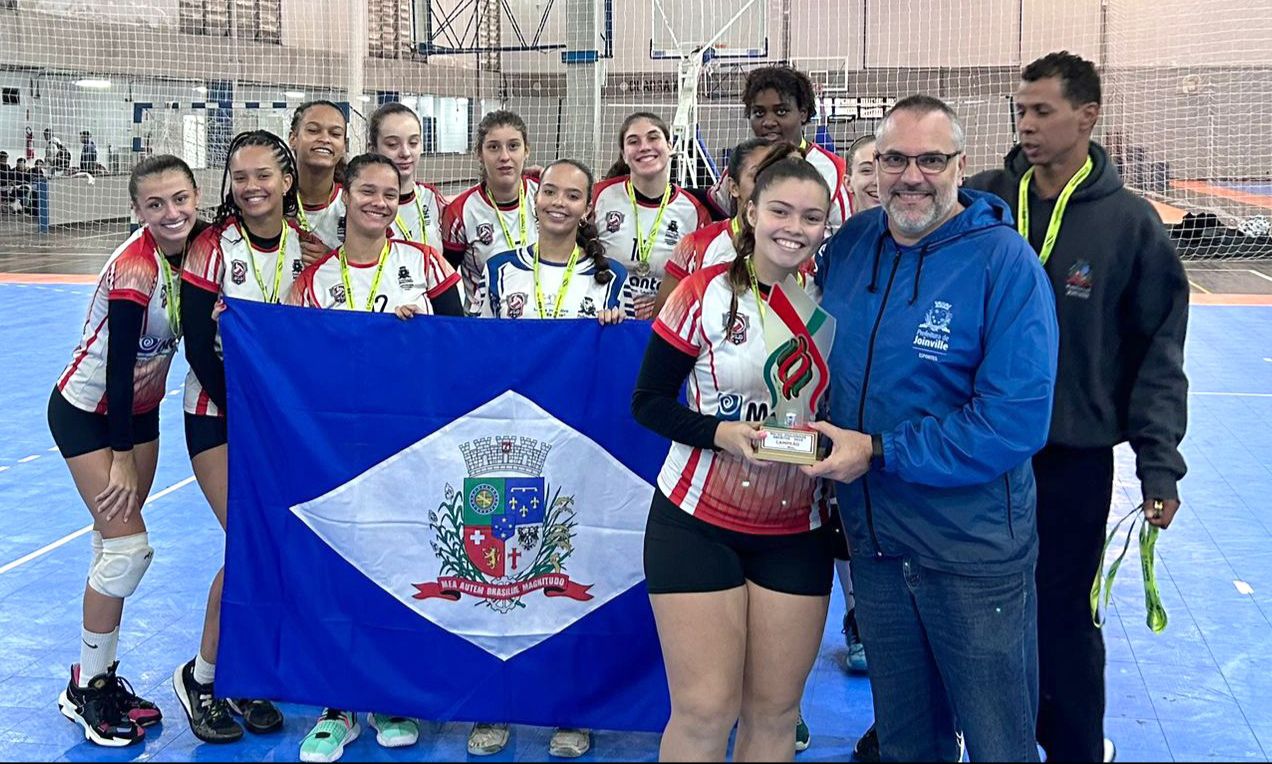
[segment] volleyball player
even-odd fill
[[[670,130],[662,119],[650,112],[636,112],[625,118],[619,132],[621,158],[594,190],[593,213],[606,255],[627,267],[632,301],[627,308],[629,318],[653,319],[659,288],[673,251],[682,238],[711,223],[710,216],[702,203],[670,181]]]
[[[735,722],[734,760],[789,760],[793,757],[800,696],[820,644],[832,582],[833,533],[814,494],[814,483],[792,465],[759,462],[753,452],[765,435],[757,423],[767,417],[770,398],[763,374],[767,353],[762,330],[769,313],[762,301],[773,283],[796,289],[798,272],[823,243],[831,194],[817,169],[801,158],[775,157],[759,169],[752,197],[746,206],[734,261],[701,269],[682,282],[659,314],[633,397],[633,412],[638,422],[674,441],[658,480],[645,536],[645,572],[669,681],[672,711],[660,745],[660,760],[722,760]],[[688,377],[687,406],[678,402],[679,390]]]
[[[163,155],[145,159],[132,170],[128,186],[134,212],[143,225],[110,256],[98,279],[78,344],[49,397],[48,417],[51,434],[92,517],[92,557],[84,593],[80,661],[70,667],[70,679],[57,700],[61,713],[82,727],[87,740],[102,746],[124,746],[144,739],[144,729],[162,720],[158,707],[134,694],[128,682],[117,674],[117,650],[124,600],[133,594],[153,559],[142,509],[153,482],[158,454],[159,406],[165,394],[167,374],[181,335],[178,283],[188,240],[202,227],[198,219],[199,192],[191,169],[178,157]]]
[[[294,111],[288,138],[297,165],[296,194],[298,203],[294,216],[301,233],[300,239],[307,264],[312,263],[340,244],[345,213],[340,193],[346,154],[348,149],[348,121],[345,111],[332,101],[316,100],[302,104]]]
[[[440,250],[442,246],[441,221],[447,202],[435,186],[415,179],[422,148],[422,132],[419,117],[408,107],[401,103],[395,102],[382,105],[371,116],[369,122],[369,151],[388,157],[398,169],[400,175],[399,208],[391,229],[393,237],[415,242]]]
[[[296,166],[291,150],[279,137],[267,131],[257,130],[238,134],[229,147],[222,184],[225,194],[211,227],[194,241],[182,275],[182,313],[186,334],[186,353],[190,368],[185,384],[185,429],[187,446],[196,478],[221,527],[225,529],[228,480],[225,371],[220,352],[220,338],[214,315],[223,296],[269,303],[279,302],[303,268],[300,233],[285,217],[297,213]],[[223,569],[217,572],[210,588],[200,646],[194,658],[176,668],[172,679],[174,690],[185,711],[194,735],[205,742],[226,743],[241,739],[244,730],[232,716],[239,715],[248,730],[259,734],[280,729],[284,718],[269,700],[218,698],[214,693],[215,663],[219,639]]]
[[[523,177],[526,162],[530,155],[527,128],[522,118],[513,112],[500,110],[487,114],[478,125],[475,152],[480,165],[481,181],[463,192],[448,205],[443,215],[442,234],[445,254],[449,262],[458,268],[463,280],[467,310],[470,315],[477,315],[484,300],[485,263],[493,254],[526,248],[537,240],[534,200],[538,184],[536,180]]]
[[[847,167],[847,183],[850,213],[855,214],[880,206],[877,177],[874,155],[876,141],[874,134],[866,134],[855,139],[849,147]]]

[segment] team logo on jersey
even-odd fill
[[[735,393],[725,393],[720,396],[717,408],[716,418],[727,421],[738,421],[741,417],[743,402],[743,397]]]
[[[668,245],[673,245],[677,244],[681,237],[678,222],[675,220],[669,220],[665,240]]]
[[[409,290],[414,288],[415,284],[407,266],[399,266],[397,277],[400,288],[404,290]]]
[[[916,332],[913,347],[921,352],[944,354],[949,350],[950,326],[952,322],[952,306],[948,302],[937,300],[926,313]]]
[[[340,304],[344,304],[346,301],[346,291],[343,284],[336,284],[331,286],[328,291],[335,303]]]
[[[235,259],[231,261],[231,279],[234,284],[238,285],[242,285],[246,282],[247,270],[247,265],[246,261]]]
[[[566,597],[580,602],[591,600],[590,585],[571,581],[564,567],[572,553],[576,526],[574,498],[559,487],[550,487],[543,473],[552,445],[530,437],[506,435],[479,438],[459,445],[469,475],[463,478],[460,491],[447,483],[444,498],[437,510],[429,513],[430,527],[436,538],[431,547],[440,564],[438,581],[413,584],[417,600],[438,598],[456,601],[468,594],[493,611],[505,614],[525,606],[522,599],[542,590],[545,597]]]
[[[611,211],[606,213],[606,230],[610,233],[617,233],[621,228],[626,215],[621,211]]]
[[[730,342],[736,345],[741,345],[745,343],[747,339],[749,330],[749,317],[739,312],[733,318],[732,324],[730,324],[730,317],[728,311],[722,315],[722,324],[726,333],[726,339]]]
[[[1088,261],[1079,260],[1069,269],[1065,284],[1065,290],[1066,296],[1089,300],[1093,286],[1092,269]]]
[[[303,270],[304,266],[303,261],[297,259],[292,261],[292,274],[293,278],[298,277]]]
[[[520,318],[524,315],[525,307],[529,296],[525,293],[518,292],[510,294],[506,297],[505,302],[506,308],[504,312],[507,318]]]
[[[596,317],[598,314],[596,305],[594,299],[589,296],[585,296],[582,301],[578,312],[579,316]]]
[[[476,231],[477,239],[484,245],[489,245],[493,243],[494,237],[494,231],[493,224],[487,223],[482,223],[477,226]]]

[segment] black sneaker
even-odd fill
[[[87,740],[101,746],[120,747],[129,745],[144,739],[145,731],[127,715],[127,710],[121,706],[121,697],[116,688],[115,662],[106,671],[92,678],[86,688],[78,687],[79,666],[73,666],[71,678],[65,690],[58,696],[58,708],[65,717],[81,726]]]
[[[859,738],[854,747],[853,756],[854,760],[860,762],[880,762],[880,756],[879,741],[875,726],[873,725]]]
[[[162,714],[157,705],[150,701],[142,698],[134,693],[130,683],[125,678],[112,673],[114,681],[114,691],[117,695],[119,705],[133,722],[144,728],[156,725],[163,719]],[[77,680],[79,668],[77,664],[74,670],[74,675]]]
[[[255,734],[262,734],[276,731],[282,728],[284,720],[280,710],[271,702],[267,700],[247,699],[238,698],[226,700],[231,712],[241,718],[247,730]]]
[[[173,676],[173,689],[186,714],[193,734],[200,740],[210,743],[229,743],[239,740],[243,735],[243,729],[232,717],[226,701],[215,697],[212,684],[203,685],[195,681],[193,674],[195,660],[191,660],[177,669]]]

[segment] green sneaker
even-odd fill
[[[383,747],[388,748],[404,747],[413,745],[417,742],[419,734],[419,726],[417,721],[413,719],[399,716],[391,716],[386,714],[372,713],[369,717],[369,723],[372,729],[377,731],[376,741]]]
[[[795,736],[795,752],[801,752],[805,750],[809,747],[811,741],[811,737],[809,728],[802,716],[802,711],[797,720]]]
[[[355,713],[341,710],[328,708],[324,712],[315,726],[302,741],[299,758],[303,762],[334,762],[339,760],[344,752],[345,746],[357,739],[361,731]]]

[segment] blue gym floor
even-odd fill
[[[48,550],[51,545],[85,528],[89,520],[47,431],[44,411],[50,389],[75,344],[91,287],[0,284],[0,639],[0,760],[296,760],[299,742],[311,726],[316,709],[288,705],[284,731],[222,747],[202,744],[192,736],[169,684],[174,668],[192,656],[197,646],[208,584],[219,562],[223,537],[192,478],[183,443],[179,390],[185,367],[179,359],[169,379],[170,398],[163,407],[160,465],[146,516],[157,557],[138,593],[127,604],[120,642],[121,671],[139,693],[159,703],[168,720],[148,732],[144,745],[112,750],[93,746],[57,710],[55,700],[78,653],[81,596],[89,547],[84,533]],[[1192,384],[1190,426],[1184,449],[1191,471],[1182,486],[1184,509],[1158,543],[1158,575],[1171,624],[1161,636],[1147,630],[1137,561],[1124,566],[1106,632],[1109,655],[1107,733],[1117,742],[1120,761],[1268,760],[1272,750],[1272,541],[1272,369],[1272,307],[1194,306],[1186,360]],[[814,741],[801,760],[848,760],[855,739],[872,721],[868,681],[842,673],[841,600],[836,594],[820,660],[809,682],[803,707]],[[467,724],[425,725],[418,746],[389,753],[365,735],[345,753],[349,760],[454,760],[466,758]],[[596,733],[591,760],[655,760],[656,734]],[[515,728],[510,746],[493,761],[545,759],[549,729]],[[1138,492],[1130,452],[1119,451],[1115,517],[1131,508]]]

